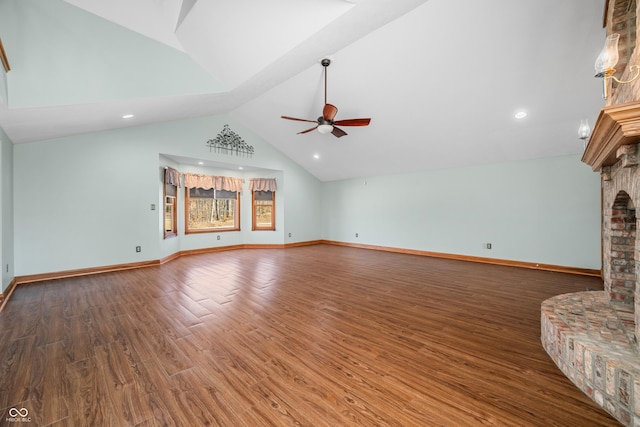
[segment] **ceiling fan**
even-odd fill
[[[371,118],[360,118],[340,120],[333,121],[338,111],[336,106],[327,103],[327,68],[331,63],[330,59],[321,59],[321,64],[324,68],[324,105],[322,115],[316,120],[310,120],[297,118],[286,116],[280,116],[284,119],[316,123],[316,126],[297,133],[301,134],[307,133],[317,129],[320,133],[325,134],[330,133],[339,138],[347,134],[346,132],[336,126],[365,126],[369,125]]]

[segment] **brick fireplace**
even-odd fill
[[[610,95],[600,113],[581,160],[601,175],[602,199],[602,275],[605,291],[588,291],[557,296],[543,302],[541,309],[541,340],[544,348],[563,373],[581,390],[625,426],[640,427],[640,275],[640,236],[637,232],[640,202],[640,78],[635,81],[610,87]],[[615,76],[624,81],[631,80],[631,65],[640,64],[640,49],[635,49],[638,36],[638,7],[635,0],[608,0],[605,15],[607,34],[620,33],[619,53],[621,60],[617,65]]]
[[[590,291],[556,296],[544,302],[541,308],[541,338],[544,348],[565,375],[587,395],[625,426],[640,426],[640,283],[637,272],[640,268],[640,237],[637,233],[638,223],[637,213],[640,206],[640,101],[606,106],[601,112],[582,159],[601,175],[602,195],[602,273],[605,291]]]

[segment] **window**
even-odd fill
[[[252,191],[252,230],[275,230],[275,191]]]
[[[175,193],[176,191],[176,186],[166,185],[165,188],[164,218],[164,238],[172,237],[177,235],[177,221],[176,214],[177,214],[175,205],[176,197]],[[173,194],[169,193],[173,189]]]
[[[249,184],[249,189],[252,193],[252,230],[275,230],[275,204],[276,182],[276,178],[251,178]]]
[[[179,173],[177,170],[170,168],[165,168],[164,178],[163,205],[163,222],[164,238],[173,237],[177,235],[177,211],[176,207],[177,193],[177,189],[180,184],[179,181]]]
[[[240,196],[243,180],[240,178],[184,173],[185,197],[185,218],[186,228],[185,233],[194,233],[228,231],[240,231]]]
[[[240,230],[239,211],[240,200],[238,192],[233,191],[197,188],[188,188],[185,195],[186,219],[186,233],[192,233],[222,231],[235,231]]]

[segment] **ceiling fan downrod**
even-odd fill
[[[327,68],[330,64],[332,60],[325,58],[321,60],[321,64],[324,68],[324,103],[326,106],[327,102]]]

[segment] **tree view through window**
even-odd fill
[[[253,211],[252,230],[275,230],[275,191],[252,191]]]
[[[186,194],[186,232],[199,232],[220,231],[239,230],[239,198],[237,192],[211,189],[189,188]]]
[[[165,178],[164,189],[164,213],[163,217],[164,229],[164,238],[173,237],[177,235],[177,213],[176,209],[177,191],[177,186],[167,182],[166,176]]]

